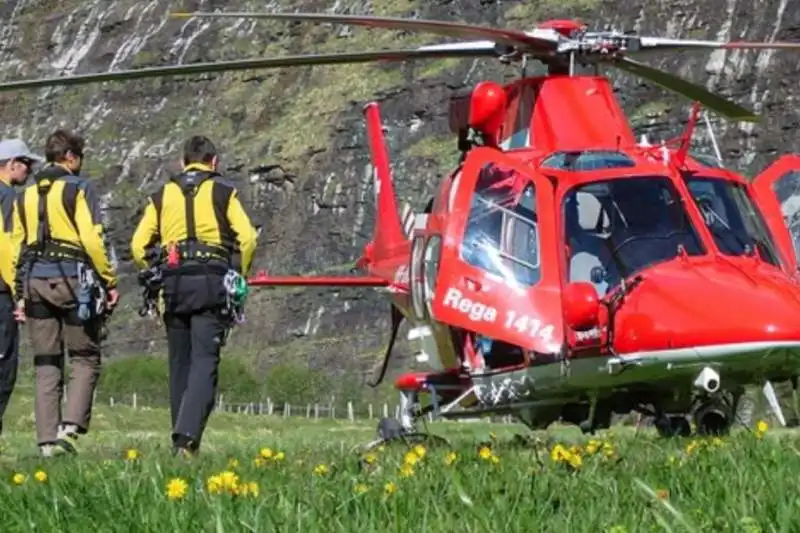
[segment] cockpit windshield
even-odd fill
[[[488,163],[481,172],[473,199],[461,250],[462,258],[468,263],[519,285],[528,286],[535,284],[540,279],[540,260],[535,191],[533,183],[512,169],[505,169],[493,163]]]
[[[666,177],[649,176],[594,182],[572,189],[564,199],[566,237],[570,252],[568,277],[570,281],[588,281],[593,283],[601,296],[619,283],[621,279],[654,264],[676,258],[682,248],[687,255],[702,255],[705,251],[683,205],[680,195]]]
[[[778,265],[777,253],[762,218],[756,209],[744,186],[723,179],[703,177],[686,178],[687,185],[704,218],[704,220],[721,252],[726,255],[736,256],[749,255],[758,250],[760,256],[770,264]]]

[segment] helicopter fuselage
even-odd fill
[[[441,399],[450,400],[472,388],[461,404],[512,412],[536,425],[534,411],[548,419],[564,415],[555,408],[612,399],[622,412],[644,402],[666,411],[685,411],[694,400],[692,391],[709,395],[721,389],[739,391],[745,385],[792,379],[800,365],[800,284],[780,230],[780,214],[765,209],[762,200],[767,192],[734,173],[690,158],[676,158],[674,149],[638,145],[603,79],[593,78],[543,78],[518,82],[507,91],[520,97],[507,106],[497,145],[471,148],[460,165],[441,185],[429,213],[419,215],[403,246],[397,249],[392,299],[412,325],[411,337],[421,342],[420,361],[427,361],[435,372],[462,377]],[[429,376],[409,373],[396,380],[399,389],[422,391]],[[715,388],[702,384],[711,371]],[[575,316],[590,319],[575,325]]]

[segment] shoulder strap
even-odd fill
[[[196,226],[194,210],[194,199],[200,186],[207,180],[220,174],[215,172],[207,171],[191,171],[193,172],[180,174],[171,179],[180,187],[184,196],[187,236],[187,241],[192,242],[196,241]],[[191,175],[197,175],[196,179],[185,179]]]
[[[47,177],[37,177],[36,181],[36,185],[38,193],[38,236],[37,234],[38,247],[43,250],[46,242],[50,239],[50,234],[49,221],[47,211],[47,199],[54,179]]]

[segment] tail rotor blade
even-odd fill
[[[521,31],[474,25],[456,22],[398,18],[394,17],[364,16],[309,13],[272,13],[250,12],[194,12],[190,13],[172,13],[171,17],[182,18],[202,17],[207,18],[243,18],[344,24],[368,27],[430,33],[445,36],[469,39],[489,39],[495,42],[515,47],[521,47],[544,53],[556,51],[559,42],[564,40],[553,30],[538,30],[531,34]]]
[[[704,88],[679,77],[625,57],[611,61],[610,65],[656,83],[664,88],[678,93],[692,100],[700,102],[704,106],[734,120],[746,122],[758,122],[758,116],[753,112],[729,100],[710,92]]]
[[[487,41],[452,45],[434,45],[404,50],[390,50],[348,53],[317,54],[290,56],[271,58],[261,58],[164,66],[70,76],[0,82],[0,92],[7,91],[55,86],[79,85],[112,81],[118,81],[220,72],[279,68],[283,67],[359,63],[378,61],[402,61],[428,59],[482,57],[498,55],[494,43]]]

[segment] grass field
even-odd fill
[[[214,413],[202,455],[191,461],[169,457],[167,412],[100,407],[78,456],[44,460],[36,456],[30,392],[19,390],[8,413],[0,458],[0,531],[119,532],[352,531],[526,531],[581,532],[713,531],[758,532],[800,530],[800,454],[795,433],[770,429],[763,433],[739,432],[722,440],[659,440],[652,433],[620,428],[589,438],[570,428],[533,434],[518,426],[465,423],[432,424],[431,430],[449,439],[451,444],[412,449],[392,446],[366,456],[350,450],[374,437],[374,425],[283,419]],[[520,443],[516,433],[531,439]]]

